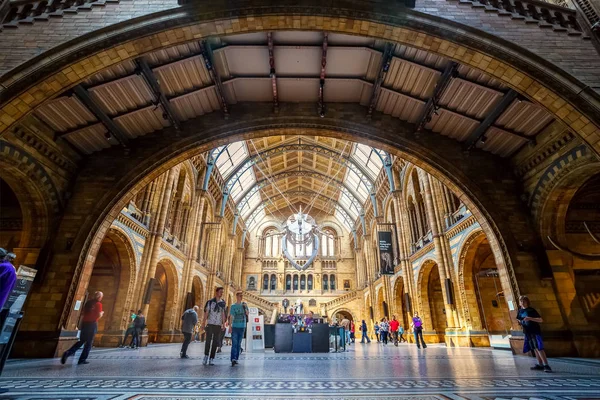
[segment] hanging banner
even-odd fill
[[[393,255],[392,232],[379,231],[378,234],[379,245],[379,249],[380,273],[383,275],[394,275]]]

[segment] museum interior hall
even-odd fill
[[[591,399],[600,393],[600,4],[599,0],[346,0],[324,1],[83,0],[0,0],[0,233],[1,261],[0,399],[267,399],[314,398],[459,399],[504,398]],[[214,363],[205,352],[218,308],[227,317],[241,301],[246,315],[238,365],[235,326],[224,322]],[[191,335],[184,327],[194,305],[198,307]],[[87,342],[81,356],[69,358],[73,344]]]

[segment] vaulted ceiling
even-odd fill
[[[34,115],[83,156],[127,141],[134,147],[135,138],[174,125],[179,125],[212,112],[229,114],[239,102],[270,102],[276,112],[279,102],[314,103],[315,115],[327,115],[327,103],[359,103],[365,107],[365,113],[380,112],[414,124],[416,128],[432,131],[501,157],[509,157],[530,141],[554,119],[544,110],[483,73],[427,52],[364,37],[316,32],[282,31],[213,38],[205,42],[192,42],[152,53],[133,61],[127,61],[93,76],[70,92],[45,103],[35,111]],[[351,170],[352,164],[342,160],[368,153],[370,148],[330,138],[276,136],[229,145],[218,167],[223,179],[231,178],[238,157],[254,158],[250,171],[238,179],[230,194],[246,219],[262,203],[271,214],[294,203],[311,204],[327,212],[347,213],[353,220],[369,196],[369,188],[363,188]],[[256,182],[258,196],[246,199],[246,192]],[[291,144],[322,147],[334,153],[306,148],[285,146]],[[263,157],[256,154],[283,146],[282,151],[272,151]]]

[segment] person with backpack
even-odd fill
[[[142,312],[142,310],[138,310],[136,317],[134,320],[134,335],[129,347],[137,349],[141,346],[141,336],[143,332],[146,327],[145,317]]]
[[[224,290],[223,286],[215,289],[215,297],[207,301],[204,308],[204,312],[202,324],[205,328],[206,334],[204,365],[214,365],[215,354],[219,345],[221,333],[224,329],[225,325],[225,313],[226,303],[222,298]]]
[[[423,330],[423,324],[421,318],[419,317],[417,312],[415,312],[414,315],[411,325],[412,328],[414,333],[415,341],[417,345],[417,346],[420,350],[422,344],[423,348],[427,348],[427,346],[424,341],[422,332]],[[420,344],[419,342],[419,337],[421,342]]]
[[[182,327],[181,329],[184,336],[184,341],[180,353],[180,357],[183,358],[188,359],[187,350],[190,343],[192,339],[192,334],[196,325],[198,322],[198,317],[197,312],[199,309],[198,305],[194,307],[185,311],[181,317],[182,321]]]
[[[80,338],[78,342],[74,344],[71,348],[64,352],[61,358],[61,364],[65,364],[68,358],[73,355],[79,348],[84,347],[78,361],[78,365],[84,364],[88,364],[87,358],[92,347],[94,337],[97,331],[97,322],[104,314],[101,301],[103,297],[103,293],[99,291],[94,293],[93,299],[87,301],[84,306],[83,311],[83,315],[80,333]]]

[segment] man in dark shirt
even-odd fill
[[[142,312],[143,311],[139,309],[134,320],[134,331],[130,347],[136,349],[141,346],[141,336],[143,332],[146,327],[145,317]]]
[[[81,346],[85,346],[79,358],[78,364],[90,364],[86,361],[92,346],[95,334],[97,330],[97,322],[104,314],[102,307],[101,301],[103,297],[103,293],[98,291],[94,295],[93,299],[86,302],[83,311],[83,315],[80,333],[80,338],[78,342],[73,345],[70,349],[64,352],[61,358],[61,363],[65,364],[68,358],[73,355]]]
[[[552,372],[547,360],[546,354],[545,354],[540,325],[543,321],[540,314],[535,309],[530,306],[530,299],[526,296],[520,296],[519,301],[521,307],[518,312],[517,319],[522,326],[525,338],[523,352],[526,353],[533,350],[537,359],[537,364],[530,369],[534,370],[542,370],[545,372]]]

